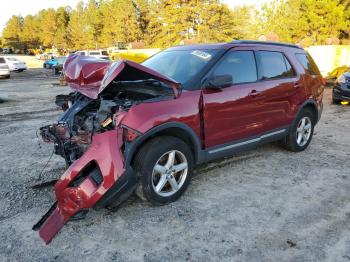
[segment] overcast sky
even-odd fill
[[[13,15],[20,15],[24,16],[30,14],[36,14],[39,10],[47,8],[57,8],[61,6],[68,6],[75,7],[79,0],[10,0],[8,1],[4,1],[0,9],[0,32],[1,32],[7,20]],[[249,4],[254,5],[256,4],[259,5],[266,1],[262,0],[225,0],[229,6],[233,7],[237,5]]]

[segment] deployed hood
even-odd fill
[[[113,81],[132,81],[154,79],[163,82],[173,88],[174,96],[178,96],[178,88],[180,84],[174,80],[144,66],[128,60],[119,61],[112,63],[108,61],[91,57],[74,54],[67,58],[64,66],[66,81],[71,88],[95,100],[101,92]]]

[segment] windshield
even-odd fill
[[[141,64],[152,69],[160,73],[161,74],[171,78],[182,84],[184,84],[190,80],[198,74],[204,67],[207,63],[213,59],[218,50],[174,50],[168,51],[161,52],[155,55]]]
[[[90,55],[100,55],[100,52],[89,52]]]

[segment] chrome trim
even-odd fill
[[[208,151],[209,154],[211,154],[226,150],[249,144],[261,141],[262,139],[270,137],[275,135],[280,134],[286,131],[288,129],[283,129],[281,130],[280,130],[265,134],[261,136],[260,137],[245,141],[230,145],[215,149],[211,150]]]
[[[282,133],[286,131],[286,129],[281,129],[283,130],[280,130],[273,132],[263,135],[259,138],[262,138],[260,139],[265,138],[275,135]]]

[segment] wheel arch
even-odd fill
[[[311,110],[312,113],[314,113],[316,123],[317,123],[320,117],[320,113],[318,109],[317,104],[314,100],[310,99],[308,99],[300,106],[296,115],[296,118],[299,115],[302,110],[307,109]]]
[[[126,166],[133,165],[134,160],[137,153],[141,148],[143,146],[149,141],[155,137],[160,136],[171,136],[176,137],[182,140],[189,146],[192,153],[193,153],[194,163],[201,162],[202,157],[201,150],[201,144],[199,139],[195,132],[190,127],[185,124],[176,122],[169,122],[155,127],[143,134],[134,141],[125,147],[125,154],[126,162]]]

